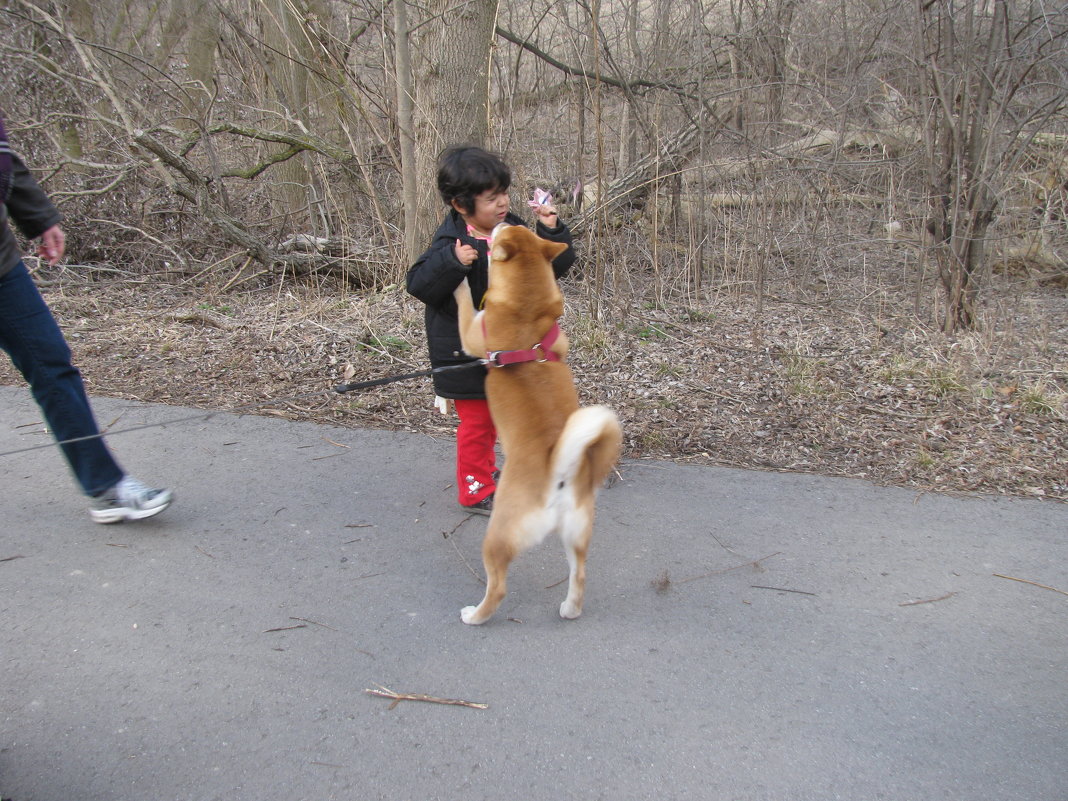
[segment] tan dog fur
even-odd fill
[[[585,561],[593,526],[595,496],[619,456],[622,437],[617,415],[603,405],[580,408],[571,372],[565,361],[568,340],[561,334],[551,348],[562,361],[529,362],[488,368],[486,394],[505,457],[482,550],[487,586],[482,603],[461,610],[464,623],[481,624],[494,614],[507,592],[507,571],[513,558],[555,531],[563,541],[570,568],[568,593],[560,608],[560,616],[571,619],[581,615],[585,590]],[[476,314],[466,279],[456,290],[462,346],[469,355],[482,358],[492,351],[526,350],[541,342],[563,312],[563,298],[549,263],[568,246],[541,239],[524,226],[500,226],[493,232],[490,277],[483,310]]]

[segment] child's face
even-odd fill
[[[510,207],[510,201],[507,192],[497,189],[488,189],[475,196],[474,211],[469,214],[460,209],[458,209],[466,222],[481,233],[489,235],[496,225],[504,221]]]

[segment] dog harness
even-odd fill
[[[503,367],[508,365],[532,361],[536,362],[561,361],[560,356],[549,349],[560,335],[560,329],[558,323],[554,323],[552,327],[542,340],[527,350],[499,351],[487,352],[486,363],[488,367]],[[485,320],[482,321],[484,337],[485,335]]]

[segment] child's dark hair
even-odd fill
[[[479,147],[467,145],[449,147],[439,156],[437,183],[442,200],[448,206],[454,201],[467,215],[475,212],[475,196],[487,190],[507,191],[511,182],[511,171],[500,157]]]

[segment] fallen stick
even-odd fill
[[[703,574],[679,580],[675,583],[680,584],[689,582],[722,574],[747,567],[761,567],[760,563],[780,554],[783,552],[776,552],[764,557],[749,562],[731,567],[713,571]]]
[[[471,513],[467,518],[455,527],[448,533],[443,532],[443,537],[447,539],[453,549],[470,572],[480,583],[485,584],[485,580],[476,572],[455,543],[455,541],[449,535],[465,522],[475,516]]]
[[[955,592],[950,592],[946,594],[935,598],[910,601],[901,603],[898,605],[902,607],[916,605],[936,602],[948,599],[956,594]]]
[[[313,620],[297,617],[290,617],[290,619],[301,622],[323,627],[333,631],[337,631],[337,629],[330,626]]]
[[[489,704],[478,703],[455,699],[440,698],[422,694],[415,694],[397,693],[381,685],[375,685],[380,689],[364,689],[367,694],[393,699],[394,703],[390,705],[389,709],[393,709],[400,701],[416,701],[447,705],[454,705],[480,709],[487,709]]]
[[[1027,584],[1059,593],[1064,595],[1068,595],[1068,592],[1052,587],[1032,581],[1001,574],[994,573],[994,576]]]
[[[816,593],[794,589],[761,585],[750,585],[752,588],[769,590],[783,592],[799,594],[811,596],[816,596]]]

